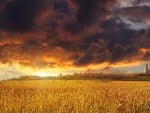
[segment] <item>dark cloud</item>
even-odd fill
[[[150,42],[149,44],[150,40],[150,29],[146,30],[143,30],[137,33],[136,35],[137,35],[135,40],[133,41],[136,43],[142,48],[144,48],[149,49],[150,47]]]
[[[136,31],[133,30],[128,28],[128,25],[127,25],[121,21],[118,17],[114,17],[116,18],[113,18],[109,20],[107,20],[102,23],[102,25],[104,32],[100,35],[102,35],[101,37],[109,38],[113,44],[114,42],[115,44],[115,42],[125,46],[128,44],[130,44],[131,40],[133,37]]]
[[[146,52],[143,58],[143,60],[148,61],[149,61],[150,56],[150,52]]]
[[[130,45],[126,47],[119,46],[113,49],[115,50],[112,51],[112,55],[110,60],[112,61],[110,62],[117,62],[123,60],[130,61],[131,60],[132,62],[132,59],[133,61],[132,56],[140,54],[139,53],[139,51],[137,47],[133,45],[130,46]]]
[[[102,16],[105,16],[108,12],[110,9],[109,5],[111,4],[108,4],[116,1],[113,0],[73,0],[77,5],[77,21],[82,24],[90,24],[96,22],[96,20],[98,20],[100,16],[101,19],[105,17]]]
[[[62,1],[64,0],[60,1],[54,1],[54,5],[53,6],[55,11],[61,13],[67,13],[71,10],[70,9],[67,1]]]
[[[146,6],[132,6],[134,7],[129,7],[121,8],[114,10],[114,14],[120,15],[129,19],[135,22],[144,22],[149,20],[150,18],[150,14],[149,16],[150,12],[150,7]]]
[[[116,1],[117,0],[71,0],[75,3],[76,7],[76,11],[75,15],[74,20],[69,23],[66,23],[65,27],[66,29],[67,30],[74,34],[79,33],[81,33],[85,28],[86,30],[90,27],[94,24],[95,24],[105,19],[109,14],[111,10],[112,6]]]
[[[67,23],[64,25],[64,29],[70,32],[74,35],[75,35],[82,32],[83,30],[81,25],[75,22],[69,22],[71,23]]]
[[[77,21],[82,24],[90,24],[91,22],[95,22],[95,21],[98,17],[99,9],[98,11],[99,7],[99,2],[101,1],[97,0],[81,0],[83,1],[79,0],[74,0],[74,1],[77,5],[78,9],[77,14]],[[105,13],[106,11],[105,12],[104,8],[102,12]]]
[[[32,0],[28,1],[24,0],[12,0],[12,1],[7,3],[4,7],[2,11],[0,13],[0,25],[2,30],[11,31],[17,31],[21,32],[24,31],[28,31],[32,29],[33,29],[35,23],[34,22],[35,19],[38,15],[44,8],[44,1],[40,0]]]
[[[146,34],[148,35],[148,33],[140,31],[136,31],[131,29],[117,17],[110,19],[103,22],[101,26],[103,28],[103,32],[94,34],[88,37],[85,37],[83,40],[82,45],[80,50],[82,50],[84,47],[84,55],[78,60],[77,65],[86,65],[91,63],[91,62],[96,64],[99,63],[109,62],[111,65],[111,63],[115,63],[123,61],[129,61],[136,60],[131,56],[139,56],[138,58],[141,60],[142,60],[144,56],[140,56],[140,52],[140,48],[145,48],[145,45],[148,44],[149,40],[148,42],[148,36],[146,38]],[[142,37],[143,36],[147,42],[144,43],[140,42],[140,40],[138,37]],[[139,40],[139,41],[138,43],[137,40]]]
[[[141,52],[141,49],[150,49],[149,39],[150,35],[150,30],[144,29],[137,30],[131,29],[129,24],[125,23],[121,18],[129,17],[130,20],[135,21],[139,21],[143,22],[142,17],[149,19],[149,7],[144,7],[138,6],[129,8],[118,8],[111,12],[113,8],[113,4],[117,2],[114,0],[50,0],[52,1],[44,0],[32,0],[28,1],[22,0],[9,0],[3,1],[0,1],[0,61],[3,63],[11,63],[16,62],[22,65],[41,68],[42,67],[49,67],[74,66],[84,66],[92,64],[97,64],[106,63],[114,64],[120,62],[126,61],[128,62],[136,60],[148,60],[149,53]]]

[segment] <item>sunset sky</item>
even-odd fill
[[[104,71],[117,72],[123,71],[124,72],[143,72],[144,65],[150,61],[150,0],[0,0],[0,79],[16,77],[23,75],[32,75],[45,73],[48,75],[58,75],[59,73],[68,74],[76,72],[83,72],[89,69],[98,72]]]

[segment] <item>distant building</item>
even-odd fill
[[[150,74],[150,71],[148,67],[148,64],[146,64],[144,70],[145,75],[146,74]]]

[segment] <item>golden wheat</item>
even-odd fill
[[[150,82],[118,82],[112,81],[108,82],[80,80],[44,80],[38,81],[6,81],[0,82],[0,113],[150,113]]]

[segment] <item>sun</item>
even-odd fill
[[[48,73],[44,72],[35,72],[34,75],[41,77],[45,77],[49,76]]]

